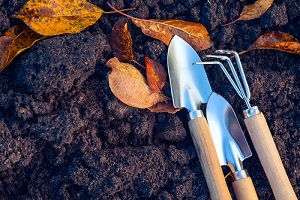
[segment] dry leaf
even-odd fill
[[[245,20],[250,20],[258,18],[262,16],[270,7],[273,3],[274,0],[257,0],[254,4],[248,5],[244,7],[239,17],[235,20],[229,23],[222,25],[225,26],[235,23],[236,21]]]
[[[108,77],[109,81],[109,86],[114,95],[121,101],[126,104],[133,107],[140,108],[148,108],[158,103],[166,100],[164,96],[163,96],[158,93],[153,92],[147,84],[145,79],[143,75],[134,67],[130,64],[120,62],[115,56],[114,58],[110,59],[106,64],[107,66],[112,68],[112,70]]]
[[[43,36],[35,32],[31,29],[29,28],[27,28],[15,37],[10,46],[9,52],[9,56],[6,64],[8,65],[16,56],[25,50],[29,48],[37,42],[47,37],[45,36]]]
[[[3,35],[8,37],[12,37],[13,38],[17,36],[15,35],[17,35],[21,32],[26,28],[26,25],[16,25],[12,27],[6,31]]]
[[[69,33],[73,34],[81,31],[97,22],[97,21],[101,16],[104,12],[103,10],[85,0],[29,0],[24,6],[17,14],[12,16],[13,17],[18,18],[24,21],[28,26],[41,35],[50,36]]]
[[[160,102],[153,106],[149,108],[148,109],[152,112],[160,113],[162,112],[166,112],[170,114],[174,114],[183,108],[174,108],[173,104],[171,100],[167,100],[169,101]]]
[[[26,26],[24,30],[23,31],[23,27],[15,26],[5,32],[4,36],[0,37],[0,71],[1,71],[10,64],[15,57],[25,50],[29,48],[34,44],[39,41],[45,38],[45,36],[43,36],[35,32]]]
[[[0,38],[0,71],[1,71],[5,68],[6,64],[6,61],[8,57],[8,50],[10,45],[13,40],[13,38],[12,37],[2,36]]]
[[[128,30],[128,26],[127,19],[125,18],[120,18],[114,25],[111,34],[110,38],[110,42],[113,52],[114,56],[118,58],[120,62],[131,61],[134,59],[134,54],[132,48],[132,41],[131,36]]]
[[[148,20],[135,18],[119,11],[112,6],[108,3],[107,3],[112,9],[127,17],[131,19],[134,24],[141,28],[142,32],[146,35],[159,40],[168,45],[174,35],[177,35],[189,43],[197,51],[198,51],[210,48],[214,44],[210,41],[210,37],[206,28],[202,24],[194,22],[189,22],[181,20],[160,20],[150,19]]]
[[[181,20],[152,20],[132,19],[134,24],[141,28],[142,32],[146,35],[152,37],[161,41],[168,46],[173,36],[177,35],[189,43],[197,51],[208,49],[212,46],[209,35],[206,28],[202,24],[193,22],[188,22]]]
[[[300,54],[300,44],[297,39],[290,35],[286,33],[273,31],[273,32],[268,33],[261,36],[245,51],[241,52],[240,54],[244,53],[250,50],[259,49],[273,49],[287,52],[296,54]]]
[[[162,93],[162,89],[164,86],[166,82],[166,77],[167,75],[165,70],[162,65],[158,62],[151,59],[147,57],[145,57],[146,69],[146,75],[148,84],[152,91],[163,94]]]

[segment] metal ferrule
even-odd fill
[[[241,170],[240,170],[232,173],[233,180],[235,181],[246,178],[249,176],[247,170],[243,170],[245,169]]]
[[[204,115],[202,111],[200,110],[196,110],[194,111],[190,111],[188,115],[189,120],[192,120],[196,118],[203,117]]]
[[[244,117],[247,118],[251,117],[260,113],[260,111],[257,106],[252,106],[254,107],[251,107],[243,111]]]

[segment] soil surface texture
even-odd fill
[[[96,24],[77,34],[52,37],[39,42],[16,58],[0,75],[0,199],[156,199],[160,200],[183,199],[209,199],[209,194],[202,170],[188,128],[187,110],[183,110],[174,115],[163,113],[152,113],[147,110],[132,108],[122,103],[112,94],[108,85],[107,76],[110,69],[104,65],[113,55],[109,42],[112,25],[123,16],[117,14],[103,15]],[[241,21],[229,26],[221,26],[236,19],[244,6],[256,2],[252,0],[242,1],[234,0],[113,0],[111,2],[117,9],[136,7],[136,10],[127,12],[131,16],[147,19],[179,19],[202,23],[207,29],[214,44],[212,48],[199,52],[200,57],[213,53],[217,49],[230,49],[239,52],[248,48],[260,35],[274,31],[286,32],[300,40],[300,0],[276,0],[269,10],[260,18],[249,21]],[[293,54],[272,50],[256,50],[240,55],[251,92],[251,104],[258,106],[265,115],[289,178],[298,198],[300,198],[300,80],[300,56]],[[135,59],[143,65],[145,56],[158,61],[167,69],[167,53],[168,47],[161,42],[146,36],[129,20],[129,29],[132,35]],[[220,69],[214,66],[207,66],[206,70],[213,89],[227,99],[241,118],[246,105],[238,96]],[[259,199],[274,199],[271,189],[248,134],[243,125],[253,156],[243,162],[253,180]],[[12,26],[23,22],[9,17],[25,4],[27,0],[0,0],[0,36]],[[89,0],[106,11],[111,11],[103,0]],[[232,181],[229,176],[227,183],[233,196]],[[229,172],[229,168],[223,167],[224,175]]]

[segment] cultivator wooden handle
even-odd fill
[[[209,190],[212,200],[223,200],[232,199],[225,181],[224,175],[221,168],[211,134],[205,117],[199,117],[188,122],[189,126],[194,145],[196,149],[198,156]]]
[[[236,198],[239,200],[258,200],[258,199],[255,188],[253,184],[252,179],[249,177],[247,177],[233,182],[232,184]]]
[[[259,112],[259,113],[248,118],[244,120],[250,136],[253,144],[258,155],[260,161],[262,165],[270,184],[276,200],[297,200],[297,198],[289,180],[286,172],[277,149],[275,144],[263,113]]]

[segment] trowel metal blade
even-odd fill
[[[206,110],[208,123],[221,165],[226,165],[233,166],[237,171],[242,165],[242,161],[249,157],[253,155],[246,140],[237,118],[231,105],[221,96],[213,92],[209,99]]]
[[[212,92],[205,70],[203,65],[193,65],[193,63],[201,61],[196,51],[184,40],[178,36],[174,36],[170,43],[168,50],[167,60],[168,66],[168,71],[170,80],[171,90],[174,107],[178,108],[181,107],[185,107],[190,111],[199,109],[200,105],[203,103],[207,103],[209,97]]]

